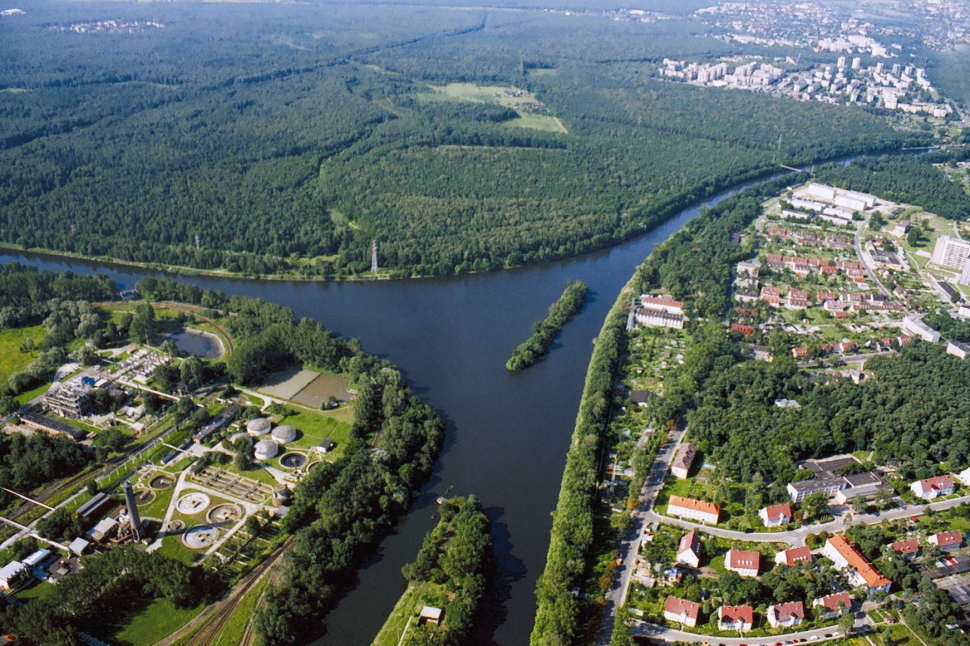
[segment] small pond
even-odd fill
[[[212,360],[220,358],[223,354],[222,343],[216,335],[191,328],[180,328],[162,338],[162,342],[169,340],[174,341],[180,352],[193,354],[202,358]]]

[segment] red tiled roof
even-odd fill
[[[829,595],[821,599],[823,606],[832,611],[839,611],[839,602],[841,601],[846,609],[850,609],[852,601],[850,595],[846,592],[843,592],[835,594]]]
[[[719,515],[719,506],[713,503],[686,498],[674,495],[671,495],[669,500],[668,507],[671,506],[679,507],[710,514]]]
[[[792,514],[791,508],[789,503],[783,504],[766,507],[766,516],[769,521],[774,521],[783,518],[791,518]]]
[[[805,611],[803,602],[799,601],[789,602],[772,606],[775,611],[776,618],[780,621],[784,622],[789,620],[793,617],[797,617],[801,619],[805,619]]]
[[[753,551],[732,550],[727,553],[725,561],[725,567],[739,569],[759,569],[760,563],[760,553]]]
[[[827,540],[846,560],[851,567],[856,570],[861,577],[866,581],[867,585],[871,588],[881,587],[893,583],[889,579],[878,572],[849,542],[843,535],[836,535]]]
[[[959,545],[963,540],[963,536],[960,530],[953,530],[940,533],[935,536],[938,546],[942,547],[946,547],[954,545]]]
[[[685,444],[681,449],[675,461],[672,466],[682,468],[689,471],[697,454],[697,448],[691,444]]]
[[[892,548],[896,553],[904,555],[913,554],[917,553],[919,550],[919,545],[917,539],[907,539],[909,540],[899,541],[892,544]]]
[[[645,305],[652,305],[674,307],[679,308],[683,308],[683,302],[677,301],[669,298],[649,296],[644,294],[641,298],[641,303]]]
[[[948,475],[932,477],[919,481],[920,487],[923,491],[935,490],[954,489],[954,482],[952,476],[948,474]]]
[[[811,550],[808,546],[804,546],[784,551],[786,565],[789,567],[793,567],[799,563],[804,562],[811,562],[813,558]]]
[[[679,546],[677,551],[678,555],[690,549],[696,554],[700,552],[701,542],[696,532],[697,531],[691,531],[683,536],[680,541]]]
[[[749,606],[721,606],[719,609],[719,617],[722,621],[726,621],[734,623],[740,620],[749,623],[753,623],[753,609]]]
[[[679,616],[684,613],[690,618],[696,620],[699,614],[700,604],[686,600],[677,598],[671,596],[667,598],[665,606],[665,613],[671,613]]]

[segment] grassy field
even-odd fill
[[[155,499],[147,505],[139,508],[139,514],[143,517],[147,517],[163,519],[166,513],[174,492],[174,486],[167,489],[155,491]]]
[[[255,587],[246,594],[215,641],[212,646],[236,646],[241,642],[245,629],[255,610],[258,601],[271,577],[265,577]]]
[[[539,101],[534,94],[527,92],[522,96],[506,96],[507,90],[513,94],[521,92],[520,88],[499,86],[481,86],[471,83],[453,83],[443,86],[430,86],[433,91],[417,95],[420,101],[450,101],[480,103],[493,103],[511,108],[519,114],[519,118],[506,122],[508,127],[522,127],[549,132],[569,133],[558,119],[552,116],[535,114],[527,110],[526,105]]]
[[[424,590],[429,584],[420,584],[416,586],[410,586],[401,596],[373,642],[373,646],[396,646],[401,639],[409,618],[414,614],[417,602],[423,594]]]
[[[138,614],[119,632],[113,638],[119,642],[134,646],[150,646],[184,625],[204,609],[205,605],[201,604],[193,608],[185,609],[176,608],[171,602],[163,599],[154,601]]]
[[[197,552],[188,548],[183,544],[179,535],[167,535],[162,540],[162,545],[157,551],[160,555],[186,564],[191,566],[202,553],[201,550]]]
[[[25,353],[20,353],[20,347],[25,337],[30,338],[36,346],[44,339],[45,333],[41,325],[32,327],[20,328],[6,330],[0,333],[0,379],[4,385],[11,374],[24,369],[26,365],[36,358],[37,352]]]
[[[336,418],[345,416],[348,410],[352,421],[353,412],[352,407],[345,407],[334,411],[318,412],[303,411],[294,416],[287,417],[282,423],[292,425],[299,431],[297,440],[286,446],[290,448],[311,449],[319,444],[322,439],[329,438],[337,445],[333,453],[336,457],[341,455],[349,440],[350,424]]]

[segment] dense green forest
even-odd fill
[[[0,243],[124,260],[255,274],[283,273],[311,277],[350,276],[368,271],[370,240],[379,240],[381,267],[395,276],[495,269],[593,250],[647,230],[689,203],[744,180],[771,172],[775,166],[897,148],[908,138],[861,110],[653,81],[651,63],[669,55],[714,56],[734,52],[728,44],[695,36],[688,21],[642,23],[571,19],[546,12],[436,11],[431,7],[392,7],[378,13],[349,6],[254,6],[243,14],[186,5],[124,6],[125,18],[163,22],[133,34],[75,33],[61,27],[117,16],[111,5],[30,6],[27,15],[0,23],[0,114],[5,126],[0,145]],[[462,81],[527,88],[569,132],[537,131],[510,109],[498,105],[426,100],[430,84]]]
[[[467,498],[454,498],[440,506],[441,519],[435,529],[427,535],[414,562],[405,566],[402,571],[409,585],[428,583],[434,586],[416,601],[417,606],[428,605],[445,609],[445,624],[440,627],[428,624],[411,627],[402,644],[409,646],[463,646],[471,633],[475,617],[486,590],[487,577],[492,563],[492,540],[490,534],[490,524],[476,496]]]
[[[879,197],[896,202],[917,205],[948,220],[966,220],[970,215],[970,200],[961,184],[954,182],[932,164],[964,160],[967,156],[967,150],[960,149],[951,153],[943,153],[920,156],[884,156],[880,158],[862,157],[845,166],[833,164],[817,169],[817,177],[820,181],[835,186],[874,194]]]
[[[88,557],[83,568],[50,588],[49,594],[20,608],[7,604],[0,612],[0,630],[17,634],[23,640],[48,646],[71,646],[78,643],[78,631],[100,632],[106,625],[112,625],[134,605],[155,599],[166,599],[179,608],[198,603],[201,591],[193,582],[189,568],[180,562],[166,558],[156,553],[150,554],[131,546],[120,546],[105,553]]]
[[[545,319],[534,324],[531,337],[515,348],[511,357],[506,364],[507,369],[511,371],[518,371],[529,367],[544,356],[548,351],[554,340],[568,321],[581,311],[586,302],[588,287],[581,281],[569,281],[566,288],[560,297],[550,308],[549,316]]]

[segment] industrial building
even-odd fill
[[[78,419],[91,414],[92,410],[89,397],[90,385],[81,379],[76,379],[66,382],[53,384],[45,394],[42,403],[43,409],[69,419]]]

